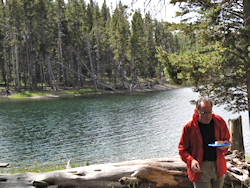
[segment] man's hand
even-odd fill
[[[229,143],[227,141],[223,141],[219,140],[220,141],[216,141],[215,144],[220,144]],[[229,144],[228,146],[225,146],[217,147],[221,150],[223,150],[231,146]]]
[[[201,172],[200,166],[197,160],[193,159],[191,162],[191,169],[195,172]]]

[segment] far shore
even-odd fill
[[[100,94],[119,93],[125,93],[144,92],[159,91],[163,91],[177,88],[181,88],[179,86],[173,85],[166,83],[160,83],[162,84],[157,84],[152,86],[152,87],[147,86],[149,87],[143,86],[145,87],[138,87],[130,89],[118,90],[120,89],[112,90],[106,90],[100,89],[95,91],[83,93],[84,94],[73,94],[63,93],[63,90],[61,90],[60,94],[57,94],[53,89],[53,93],[49,91],[47,91],[45,95],[40,95],[29,97],[23,97],[26,98],[55,98],[59,97],[76,96],[81,96],[95,94]],[[21,93],[12,89],[9,89],[9,93],[6,93],[6,89],[2,89],[2,90],[0,93],[0,97],[6,97],[10,98],[11,96],[12,95]]]

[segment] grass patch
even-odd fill
[[[250,156],[247,156],[245,157],[246,161],[250,161]]]
[[[26,91],[11,95],[10,98],[17,98],[34,97],[43,96],[54,95],[58,95],[73,94],[71,95],[76,94],[82,94],[91,92],[95,92],[97,90],[89,89],[76,89],[74,90],[69,90],[53,91]]]
[[[33,163],[29,165],[25,163],[23,163],[19,165],[11,165],[5,168],[0,168],[0,174],[8,174],[25,173],[30,172],[39,173],[55,171],[61,170],[65,170],[66,168],[66,164],[51,162],[49,162],[45,164],[39,164],[39,162],[35,160]],[[71,168],[74,168],[84,166],[84,165],[83,163],[71,161]],[[89,165],[88,162],[85,164],[86,167],[87,166]]]

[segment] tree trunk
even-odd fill
[[[80,83],[80,73],[81,75],[80,67],[80,61],[78,57],[77,59],[77,73],[78,71],[77,78],[78,87],[79,89],[81,84]],[[79,44],[77,41],[77,54],[80,54]]]
[[[62,33],[61,18],[61,10],[59,5],[58,10],[58,16],[57,14],[58,18],[58,44],[59,42],[58,46],[59,50],[58,51],[58,58],[59,62],[61,62],[62,63],[61,66],[63,80],[64,90],[65,88],[65,75],[63,67],[63,62],[62,51]],[[57,74],[59,75],[59,88],[60,86],[60,82],[61,74]],[[59,72],[60,70],[60,65],[59,67]]]
[[[16,74],[15,70],[16,70],[15,64],[14,53],[14,49],[12,45],[11,47],[11,58],[13,70],[14,86],[16,91],[17,89],[16,85],[17,86],[16,78]],[[11,40],[13,40],[12,37],[13,37],[12,34],[12,29],[9,30],[11,30]],[[9,27],[11,28],[11,26]]]
[[[13,68],[13,72],[14,84],[15,90],[17,90],[16,88],[17,84],[16,79],[16,74],[15,70],[16,70],[15,66],[14,51],[13,45],[11,45],[11,60]],[[10,17],[9,20],[10,36],[10,41],[13,42],[15,40],[14,37],[12,25],[13,24],[12,21],[11,9],[11,5],[9,2],[9,4],[8,8],[9,6],[8,12]]]
[[[43,91],[43,81],[44,83],[43,78],[43,73],[42,64],[41,55],[39,51],[38,56],[39,66],[40,74],[40,78],[41,88]]]
[[[99,34],[98,26],[97,24],[96,31],[96,37],[97,51],[97,59],[96,74],[97,78],[99,76],[99,72],[100,60],[100,51],[99,53],[100,46],[100,42],[99,44],[100,39]]]
[[[47,63],[46,62],[47,67],[47,71],[48,83],[49,87],[53,88],[52,79],[50,68],[49,61],[49,59],[47,55],[46,54],[44,59]]]
[[[70,76],[73,87],[74,88],[75,88],[75,84],[74,73],[74,69],[73,56],[73,52],[72,41],[72,37],[70,37],[70,57],[71,67],[72,71],[71,72],[71,76]]]
[[[30,67],[29,55],[29,51],[28,44],[29,46],[28,39],[28,33],[27,28],[26,17],[25,20],[25,32],[24,30],[25,36],[26,52],[26,56],[27,70],[28,74],[29,86],[29,90],[32,90],[31,76]]]
[[[31,71],[31,75],[32,83],[31,81],[32,86],[32,90],[36,90],[37,88],[37,76],[36,67],[36,63],[34,55],[32,52],[32,50],[31,50],[30,57],[30,66],[31,68],[30,73]],[[29,40],[30,45],[29,43],[30,49],[32,49],[33,49],[33,44],[32,40]]]
[[[51,79],[53,83],[52,84],[53,89],[57,91],[58,91],[58,87],[56,83],[55,79],[51,65],[51,62],[49,57],[47,57],[48,66],[48,70],[50,73]]]
[[[114,85],[116,89],[117,81],[117,71],[118,67],[117,69],[117,64],[115,59],[113,59],[113,65],[114,71],[113,78],[114,76],[113,80],[114,78]]]
[[[86,30],[86,37],[87,43],[88,53],[90,64],[91,70],[91,74],[94,84],[95,90],[98,90],[97,85],[97,81],[96,80],[97,78],[94,72],[94,70],[92,60],[90,49],[89,38],[89,36]]]
[[[122,86],[124,90],[126,88],[125,83],[125,79],[124,68],[121,68],[121,72]]]
[[[2,22],[3,20],[3,34],[4,40],[3,38],[4,48],[4,63],[6,67],[6,78],[5,76],[6,82],[7,90],[9,90],[9,86],[8,73],[8,64],[7,59],[6,44],[6,38],[5,23],[5,5],[3,1],[4,0],[2,0],[2,4],[3,8],[2,10],[3,14]],[[6,4],[8,1],[6,0]]]
[[[243,11],[244,15],[243,13],[244,23],[245,23],[244,26],[248,33],[249,36],[250,28],[250,0],[243,0]],[[250,122],[250,62],[247,62],[247,68],[246,66],[247,70],[246,72],[247,76],[247,82],[246,80],[247,86],[247,92],[248,104],[249,124]],[[248,46],[247,44],[246,49]]]
[[[16,58],[15,56],[16,64],[16,76],[17,86],[17,90],[20,91],[20,87],[19,72],[19,65],[18,50],[18,46],[15,42],[15,54]]]
[[[228,121],[229,129],[231,137],[230,136],[231,146],[231,150],[238,150],[242,156],[245,156],[244,145],[243,141],[242,124],[242,119],[240,115],[238,118],[230,120],[232,119],[229,119]]]
[[[46,82],[45,69],[45,61],[43,57],[42,58],[42,70],[43,78],[43,82],[45,86],[45,90],[46,88]]]

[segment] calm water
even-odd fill
[[[165,91],[144,93],[122,94],[98,95],[83,97],[52,99],[38,99],[20,100],[0,99],[0,150],[1,162],[7,162],[11,164],[18,165],[22,163],[29,164],[33,164],[35,160],[42,164],[54,162],[59,162],[66,164],[69,159],[86,164],[116,162],[138,159],[154,158],[179,155],[177,148],[182,128],[185,122],[191,118],[195,106],[190,104],[189,100],[197,100],[199,94],[192,92],[192,88],[184,88]],[[245,149],[247,154],[250,154],[250,131],[246,112],[241,114],[243,119],[243,128]],[[219,114],[226,120],[236,118],[240,114],[233,114],[224,110],[223,107],[214,107],[214,112]]]

